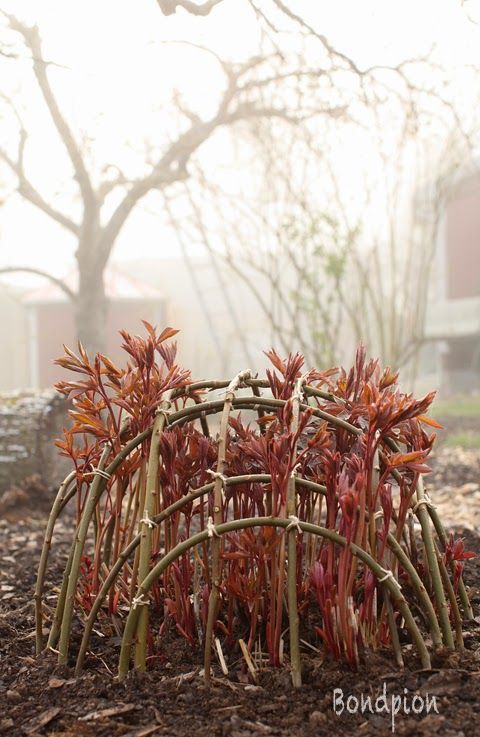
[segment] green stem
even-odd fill
[[[98,614],[111,588],[125,563],[136,550],[140,542],[141,537],[138,533],[119,556],[106,578],[96,597],[86,621],[75,670],[77,676],[81,671],[90,641],[91,634]],[[430,598],[415,568],[393,534],[389,533],[387,540],[392,552],[409,577],[418,598],[419,604],[423,606],[424,613],[427,620],[435,649],[439,649],[442,645],[441,634],[436,613]],[[212,491],[214,487],[214,482],[210,482],[177,500],[161,512],[152,518],[155,523],[160,524],[173,514],[203,495]],[[225,486],[231,486],[253,483],[271,484],[271,476],[267,474],[251,474],[225,478]],[[306,487],[317,493],[325,495],[326,491],[325,487],[314,482],[296,477],[295,481],[296,487]]]
[[[76,477],[76,472],[74,469],[63,481],[58,491],[47,522],[38,569],[34,598],[35,602],[36,644],[36,654],[39,655],[43,648],[43,631],[42,598],[43,594],[45,577],[54,529],[58,516],[71,498],[76,494],[76,486],[69,489],[70,484]]]
[[[390,575],[385,576],[385,570],[365,551],[353,543],[349,544],[347,540],[334,531],[311,523],[299,522],[300,528],[305,532],[323,537],[338,545],[345,546],[349,545],[350,551],[367,565],[390,593],[392,602],[396,604],[403,618],[420,657],[423,669],[430,669],[431,665],[429,654],[422,636],[408,605],[395,578]],[[177,545],[166,554],[151,570],[139,587],[139,595],[144,597],[169,565],[190,549],[208,539],[208,530],[203,530]],[[131,646],[136,629],[141,606],[132,606],[129,613],[123,635],[118,670],[119,679],[124,678],[128,672]],[[255,517],[223,523],[216,528],[218,536],[237,530],[260,526],[270,526],[286,528],[290,524],[289,520],[283,518]]]
[[[223,409],[224,404],[224,400],[212,400],[199,405],[185,407],[170,415],[169,426],[180,424],[193,418],[200,417],[202,413],[206,414],[212,414]],[[278,399],[267,397],[244,396],[232,399],[232,406],[239,409],[250,409],[256,411],[260,408],[264,407],[272,409],[280,409],[285,406],[286,400]],[[302,411],[309,410],[312,416],[319,418],[358,436],[362,434],[362,430],[336,416],[310,405],[303,403],[299,406]]]
[[[469,620],[474,620],[474,615],[473,610],[465,586],[464,581],[462,576],[460,576],[458,587],[459,595],[464,615]],[[436,531],[442,547],[445,550],[448,540],[444,527],[435,508],[431,507],[428,507],[428,511]],[[453,576],[454,572],[454,563],[452,562],[449,566]]]
[[[448,541],[447,536],[444,528],[437,511],[434,506],[428,504],[428,513],[432,521],[443,549],[444,551]],[[469,597],[464,584],[463,578],[461,575],[459,582],[459,594],[463,609],[464,615],[468,620],[472,620],[474,616]],[[395,452],[399,452],[400,449],[397,443],[392,439],[387,437],[385,439],[385,443],[389,448]],[[450,566],[453,576],[453,562]],[[414,503],[412,499],[412,506]]]
[[[80,523],[77,529],[76,538],[74,543],[72,559],[65,596],[60,632],[58,662],[60,666],[67,663],[71,623],[77,584],[79,575],[81,561],[89,525],[99,499],[105,486],[106,478],[99,473],[95,475],[94,479],[91,485]],[[106,462],[112,447],[107,443],[102,453],[98,466],[98,471],[104,471]]]
[[[140,542],[141,536],[137,534],[119,556],[104,581],[96,597],[85,623],[84,631],[77,659],[76,668],[77,675],[80,673],[89,644],[92,631],[99,611],[124,564],[136,550]],[[160,524],[174,513],[203,495],[213,490],[215,482],[210,482],[179,499],[153,517],[154,524]],[[270,475],[260,474],[253,474],[226,478],[226,485],[238,485],[246,483],[269,483],[271,479]]]
[[[69,576],[70,574],[75,546],[75,540],[71,546],[63,574],[60,590],[58,597],[54,616],[47,643],[47,648],[55,649],[57,645],[62,623],[64,609]]]
[[[447,648],[454,649],[454,642],[449,618],[448,609],[434,542],[430,525],[430,518],[426,506],[426,502],[422,478],[420,476],[417,486],[417,502],[418,506],[416,513],[421,525],[422,531],[422,536],[424,544],[428,566],[431,578],[439,615],[439,620],[444,644]]]
[[[223,405],[219,436],[216,473],[214,487],[213,523],[215,527],[221,524],[223,520],[222,505],[223,474],[225,465],[227,436],[229,417],[237,389],[244,384],[245,380],[251,377],[251,372],[247,370],[241,372],[234,377],[228,386]],[[209,598],[204,648],[204,671],[206,683],[210,682],[211,674],[211,654],[214,628],[220,597],[220,588],[222,568],[221,563],[221,540],[215,533],[211,539],[212,564],[211,587]]]
[[[393,534],[389,532],[388,539],[388,545],[400,564],[408,575],[418,598],[419,602],[423,607],[426,618],[432,638],[434,648],[438,650],[442,647],[442,638],[437,616],[431,600],[425,587],[419,576],[418,572]]]
[[[297,530],[293,521],[289,530],[287,527],[288,549],[287,590],[291,670],[293,688],[300,688],[302,684],[299,633],[299,624],[296,575],[297,561]],[[301,376],[296,382],[294,394],[292,396],[292,410],[291,433],[295,434],[298,429],[300,406],[305,380]],[[292,518],[297,518],[297,512],[295,478],[296,473],[294,468],[288,481],[287,498],[287,517]],[[296,442],[291,454],[295,456]]]
[[[457,649],[463,649],[464,647],[462,625],[462,621],[454,589],[446,568],[445,564],[436,544],[435,549],[443,584],[448,596],[455,626],[456,640]]]
[[[147,468],[145,501],[140,526],[140,545],[138,575],[138,580],[142,581],[147,575],[149,570],[152,550],[152,528],[154,524],[152,519],[156,511],[159,459],[160,439],[167,421],[166,412],[171,402],[167,399],[161,403],[154,421],[151,438],[148,464]],[[137,670],[144,671],[146,667],[147,643],[149,614],[147,605],[141,607],[137,631],[137,640],[135,656],[135,666]]]
[[[66,566],[61,590],[57,604],[57,608],[49,639],[49,646],[55,647],[60,625],[67,630],[67,649],[72,616],[73,601],[67,597],[67,588],[71,593],[72,585],[75,592],[78,579],[78,569],[75,573],[79,542],[79,528]],[[188,407],[171,414],[169,421],[169,426],[182,424],[187,421],[204,417],[208,414],[216,413],[224,407],[224,401],[199,403],[196,407]],[[239,409],[260,410],[264,408],[276,409],[283,407],[286,401],[254,396],[232,399],[232,407]],[[153,429],[149,428],[127,443],[107,469],[108,473],[112,474],[133,449],[142,443],[151,433]],[[328,421],[332,425],[342,428],[353,434],[358,435],[362,434],[362,430],[322,410],[311,408],[312,415]],[[433,522],[442,546],[446,545],[446,535],[436,512],[428,506],[428,514]],[[473,615],[463,581],[460,579],[459,592],[464,612],[467,617],[472,617]],[[203,388],[219,388],[228,386],[228,382],[200,382],[189,387],[188,392]],[[426,603],[425,596],[419,596],[423,602],[434,641],[435,622],[438,628],[437,618],[432,616],[431,608]],[[331,395],[308,385],[305,389],[306,394],[331,400]],[[269,384],[263,380],[246,379],[245,384],[252,387],[265,387]],[[427,541],[428,539],[428,531],[426,539],[421,516],[426,517],[425,504],[421,504],[418,509],[418,517],[422,525],[422,534]],[[95,481],[99,480],[99,484],[97,502],[102,492],[105,484],[101,477],[96,477]],[[43,563],[43,550],[40,566],[46,566],[49,544],[46,536],[46,552]],[[86,524],[87,532],[90,519],[84,514],[80,522],[80,526]],[[301,480],[300,484],[314,489],[315,483]],[[445,639],[445,613],[443,613],[442,631]],[[445,601],[445,593],[443,589],[440,573],[440,587]],[[390,444],[389,439],[384,439],[387,445],[397,446],[394,442]],[[426,541],[427,559],[431,568],[428,552],[428,543]],[[427,524],[432,546],[433,542],[430,528]],[[439,606],[439,614],[442,619],[442,607]],[[308,405],[301,404],[301,408],[306,409]],[[66,659],[66,653],[62,655],[62,650],[60,655]],[[176,397],[176,391],[171,395]],[[112,571],[116,568],[117,560]],[[120,570],[124,563],[120,563]],[[451,632],[447,615],[448,626]],[[42,578],[45,575],[43,569]],[[416,572],[412,565],[414,573]],[[93,482],[90,493],[94,484]]]
[[[390,598],[390,594],[387,590],[385,593],[385,604],[391,636],[393,649],[395,656],[396,663],[399,668],[403,668],[404,664],[399,637],[398,631],[395,620],[394,613]]]

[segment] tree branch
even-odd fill
[[[0,274],[11,273],[29,273],[43,277],[47,279],[61,289],[68,298],[73,301],[77,295],[64,281],[55,277],[49,273],[33,267],[18,267],[6,267],[0,268]]]
[[[2,149],[0,149],[0,157],[9,167],[18,179],[18,185],[17,189],[19,194],[55,221],[76,235],[79,233],[79,226],[70,218],[59,211],[47,202],[38,191],[31,183],[25,174],[23,166],[23,150],[26,138],[26,132],[22,129],[20,133],[19,154],[16,162]]]
[[[66,120],[61,112],[49,81],[47,73],[48,63],[43,60],[41,40],[37,26],[29,27],[20,22],[16,17],[2,11],[12,29],[21,35],[25,44],[32,54],[33,68],[36,79],[52,120],[71,160],[80,189],[85,207],[95,205],[95,195],[80,149]]]
[[[222,0],[209,0],[199,5],[191,0],[157,0],[157,4],[164,15],[168,16],[176,13],[177,8],[180,7],[187,11],[188,13],[199,16],[205,16],[209,14],[214,7],[222,2]]]
[[[319,33],[300,16],[295,13],[281,0],[272,0],[278,9],[289,18],[299,25],[310,34],[319,40],[331,57],[336,57],[346,63],[349,68],[360,76],[362,76],[362,72],[351,58],[335,49],[328,40],[325,35]]]
[[[39,193],[23,175],[19,181],[18,192],[22,196],[52,219],[78,237],[80,229],[76,223],[45,201]]]
[[[225,67],[228,83],[215,115],[209,121],[195,120],[185,132],[178,137],[161,157],[147,176],[133,184],[115,210],[103,230],[103,236],[100,241],[100,263],[106,263],[113,244],[130,213],[141,198],[154,189],[162,189],[175,182],[184,180],[187,176],[186,166],[191,156],[210,136],[216,128],[242,120],[258,117],[277,117],[292,123],[299,122],[297,118],[288,115],[285,110],[267,106],[257,107],[253,101],[238,102],[232,111],[230,106],[242,89],[238,84],[240,79],[247,73],[265,61],[264,57],[254,57],[234,71],[229,65]],[[248,88],[255,90],[254,86]]]

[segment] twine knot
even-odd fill
[[[378,583],[382,583],[389,579],[392,579],[393,581],[400,590],[401,586],[395,577],[392,571],[390,570],[382,569],[383,573],[386,575],[382,576],[384,577],[378,578]]]
[[[208,517],[206,530],[207,528],[208,537],[211,538],[214,536],[219,537],[215,526],[212,517]]]
[[[97,475],[108,480],[111,478],[111,474],[104,470],[96,467],[94,467],[91,463],[90,468],[93,470],[83,475],[87,476],[92,475],[94,476]]]
[[[151,529],[157,526],[157,522],[156,524],[150,517],[147,509],[145,509],[144,513],[144,517],[140,519],[140,524],[144,524]]]
[[[307,377],[308,376],[304,375],[299,377],[296,382],[294,391],[291,396],[292,401],[297,401],[301,403],[305,398],[305,394],[303,388],[307,382]]]
[[[300,525],[300,521],[298,517],[294,515],[290,515],[289,518],[290,522],[286,529],[288,531],[293,530],[291,529],[296,529],[299,534],[302,534],[302,530]]]
[[[212,476],[213,479],[218,479],[222,481],[223,486],[225,486],[227,481],[227,477],[223,474],[220,472],[207,469],[206,473]]]
[[[139,606],[148,606],[150,602],[149,602],[148,598],[146,601],[143,597],[143,595],[139,595],[141,596],[134,597],[132,601],[132,609],[135,609],[134,610]]]
[[[230,381],[226,391],[226,395],[233,394],[249,379],[253,379],[253,375],[251,369],[247,369],[240,372]]]
[[[415,513],[420,506],[424,505],[431,509],[436,509],[437,507],[431,500],[427,493],[423,498],[419,500],[418,500],[412,508],[413,513]]]

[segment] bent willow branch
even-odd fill
[[[91,361],[80,344],[79,355],[68,349],[60,364],[75,373],[75,380],[61,382],[57,388],[72,400],[72,425],[58,445],[75,467],[60,487],[48,519],[35,588],[37,654],[44,649],[43,628],[49,623],[48,647],[57,650],[59,664],[69,663],[73,625],[82,631],[75,672],[80,672],[96,648],[94,634],[123,630],[117,673],[124,678],[131,666],[144,671],[167,625],[194,645],[203,646],[207,682],[215,668],[211,655],[222,653],[222,668],[232,649],[241,653],[249,669],[258,646],[274,667],[289,663],[294,689],[302,684],[303,641],[356,668],[368,649],[388,648],[400,668],[406,658],[418,658],[421,668],[430,668],[430,649],[462,647],[462,621],[474,616],[461,573],[467,557],[462,544],[447,535],[423,482],[434,437],[426,431],[435,423],[425,416],[434,394],[418,400],[399,391],[396,374],[367,359],[361,347],[352,370],[303,371],[303,357],[294,353],[283,359],[273,351],[267,354],[273,366],[261,379],[244,370],[230,380],[193,382],[189,373],[175,365],[175,346],[168,342],[175,332],[168,328],[159,335],[148,323],[145,339],[122,332],[128,363],[119,368],[101,354]],[[72,542],[54,612],[47,608],[44,599],[49,557],[59,516],[72,506]],[[398,629],[405,629],[417,655],[403,651]]]

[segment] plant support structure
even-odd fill
[[[60,488],[48,520],[35,591],[37,654],[45,647],[42,632],[46,621],[51,629],[46,646],[57,650],[60,665],[72,658],[72,626],[80,621],[82,636],[75,660],[78,674],[95,652],[97,633],[112,631],[109,621],[122,631],[117,675],[123,679],[131,667],[145,671],[167,627],[203,650],[207,683],[212,675],[212,653],[221,654],[223,671],[231,653],[239,652],[252,675],[254,654],[260,649],[274,667],[288,661],[294,689],[302,685],[302,641],[356,669],[368,649],[390,648],[399,667],[408,655],[402,648],[399,629],[405,628],[421,667],[429,669],[432,650],[462,648],[462,621],[473,616],[461,573],[469,556],[461,541],[447,536],[423,481],[437,423],[426,414],[434,394],[418,400],[399,391],[396,374],[369,360],[360,347],[352,370],[305,370],[302,356],[267,353],[272,366],[261,379],[244,370],[230,380],[196,382],[176,364],[175,331],[168,328],[160,334],[146,322],[147,337],[139,338],[122,331],[123,347],[130,359],[123,369],[99,353],[92,361],[80,344],[78,354],[68,349],[59,363],[76,374],[74,380],[61,382],[57,388],[72,400],[72,425],[58,444],[62,453],[72,459],[73,469]],[[59,515],[69,506],[75,506],[71,546],[54,612],[46,606],[44,595],[48,559]],[[418,538],[409,534],[414,518],[419,524]]]

